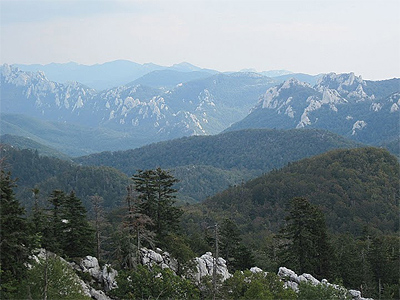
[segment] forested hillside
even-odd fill
[[[258,178],[227,190],[207,199],[201,206],[216,215],[222,215],[233,218],[238,224],[242,224],[242,231],[247,232],[265,229],[276,232],[283,223],[286,208],[289,200],[295,197],[305,197],[312,203],[319,206],[326,216],[328,228],[333,232],[350,232],[359,236],[366,230],[382,233],[398,232],[399,228],[398,206],[399,202],[399,164],[396,158],[386,150],[375,148],[359,148],[347,150],[335,150],[317,156],[292,163],[280,170],[275,170]]]
[[[213,136],[202,136],[186,137],[174,140],[153,144],[136,149],[126,151],[104,152],[74,159],[75,161],[84,165],[97,165],[110,166],[118,169],[130,176],[138,169],[149,169],[159,167],[166,169],[170,169],[181,182],[178,186],[181,195],[200,201],[226,188],[230,185],[239,184],[242,180],[247,180],[275,168],[280,168],[290,162],[338,148],[350,148],[359,146],[359,144],[324,130],[279,130],[256,129],[229,132]]]
[[[176,207],[176,178],[160,168],[134,172],[133,181],[110,167],[86,167],[39,155],[29,150],[19,150],[3,145],[2,151],[2,206],[34,206],[26,219],[23,208],[2,210],[2,247],[2,270],[6,275],[1,291],[19,296],[18,291],[27,294],[36,290],[35,277],[23,264],[32,248],[41,246],[67,258],[77,258],[92,253],[119,270],[118,287],[108,294],[123,298],[130,294],[133,286],[139,288],[151,285],[151,271],[137,264],[141,257],[140,246],[159,247],[177,259],[176,270],[178,275],[184,274],[195,256],[218,250],[230,272],[245,270],[255,265],[274,273],[281,266],[286,266],[298,273],[308,272],[319,279],[340,280],[347,288],[360,289],[366,296],[398,299],[398,234],[399,164],[396,158],[383,149],[369,148],[339,149],[291,163],[279,170],[274,170],[260,177],[230,188],[208,199],[201,204]],[[161,284],[179,284],[180,288],[170,290],[171,295],[184,290],[209,300],[214,290],[211,279],[200,283],[192,282],[167,272]],[[238,273],[218,289],[221,299],[235,299],[225,288],[231,289],[247,281]],[[21,175],[19,182],[28,187],[16,198],[11,190],[16,189],[10,177],[3,170],[9,170]],[[263,281],[262,285],[271,295],[280,291],[281,282],[270,283]],[[19,239],[14,239],[13,228],[4,226],[12,218],[19,221],[18,232]],[[35,272],[55,263],[51,259],[35,265]],[[325,299],[319,290],[310,290],[317,299]],[[249,286],[249,290],[258,298],[263,292]],[[89,225],[83,204],[91,209]],[[309,299],[300,292],[294,299]],[[39,185],[32,186],[32,182],[46,179]],[[16,280],[28,276],[32,282]],[[11,253],[19,254],[14,260]],[[136,278],[131,284],[128,278]],[[137,280],[146,275],[143,281]],[[205,182],[198,182],[199,187]]]
[[[61,152],[37,142],[37,141],[25,137],[7,134],[5,134],[0,136],[0,144],[5,144],[10,145],[19,149],[30,149],[38,152],[40,155],[45,156],[56,157],[65,160],[70,160],[70,157]]]
[[[397,299],[399,270],[398,266],[399,198],[399,164],[397,159],[386,150],[375,148],[358,148],[347,150],[335,150],[290,164],[279,170],[274,170],[258,178],[228,189],[212,197],[197,205],[186,207],[182,222],[182,228],[193,238],[191,242],[192,248],[201,251],[205,246],[198,237],[211,238],[207,229],[210,224],[225,224],[228,219],[232,226],[229,236],[234,237],[240,232],[240,237],[243,243],[252,250],[251,254],[255,265],[267,270],[275,270],[282,264],[298,271],[316,268],[313,274],[328,272],[324,276],[338,278],[348,287],[358,288],[371,297],[378,297],[385,288],[386,298]],[[232,262],[240,263],[240,259],[248,255],[238,247],[230,253]],[[297,201],[310,202],[302,210],[292,205]],[[318,267],[317,261],[311,262],[312,256],[325,265]]]
[[[47,198],[52,191],[56,189],[63,190],[67,192],[74,191],[79,198],[81,198],[86,208],[89,209],[90,205],[89,200],[90,196],[98,195],[104,198],[104,207],[108,209],[115,207],[122,201],[126,194],[126,187],[129,183],[129,178],[124,174],[110,167],[92,167],[80,166],[70,161],[66,161],[52,157],[40,156],[37,151],[26,149],[20,150],[4,144],[1,147],[2,170],[10,171],[17,180],[17,186],[15,190],[17,196],[25,207],[32,208],[34,200],[34,195],[32,191],[35,188],[39,190],[39,198],[43,201]]]

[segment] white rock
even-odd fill
[[[118,274],[118,272],[112,268],[111,269],[110,265],[106,264],[103,268],[102,275],[102,279],[104,286],[105,291],[109,291],[118,287],[115,279]]]
[[[255,273],[260,273],[264,271],[260,268],[258,267],[252,267],[251,269],[250,267],[250,272]]]

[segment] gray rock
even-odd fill
[[[365,298],[361,297],[361,292],[356,290],[347,290],[341,286],[329,283],[326,279],[322,279],[321,282],[309,274],[305,273],[299,276],[293,271],[289,269],[284,267],[279,267],[278,275],[284,283],[285,287],[290,288],[297,292],[298,290],[298,285],[302,282],[307,282],[312,284],[317,285],[321,284],[329,286],[341,291],[344,295],[349,292],[353,300],[374,300],[370,298]]]
[[[207,276],[213,276],[214,260],[213,256],[211,252],[207,252],[199,258],[197,257],[194,261],[196,265],[197,271],[193,274],[194,279],[198,284],[200,282],[202,277]],[[221,280],[224,281],[232,276],[227,269],[226,262],[223,258],[219,257],[215,262],[216,272],[217,275],[221,276]]]
[[[102,276],[102,280],[104,287],[105,291],[109,291],[118,287],[115,279],[118,274],[119,273],[108,264],[107,264],[103,267]]]
[[[141,263],[144,265],[151,267],[155,265],[160,267],[164,269],[167,268],[171,269],[174,273],[176,273],[178,269],[178,262],[176,259],[172,258],[168,252],[164,252],[160,249],[158,247],[155,251],[150,249],[145,248],[141,248],[140,250],[141,254]]]
[[[102,272],[99,265],[97,257],[87,256],[81,260],[80,265],[82,271],[84,272],[88,272],[96,281],[101,282],[102,280]]]

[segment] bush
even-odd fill
[[[352,298],[346,289],[342,288],[337,289],[332,286],[330,286],[323,284],[314,285],[305,281],[304,283],[299,284],[298,299],[301,300],[319,300],[323,299],[328,300],[347,300]]]

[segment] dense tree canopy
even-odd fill
[[[30,235],[28,224],[24,216],[25,211],[16,198],[13,189],[15,185],[10,173],[5,173],[2,169],[0,172],[0,184],[1,190],[0,201],[0,254],[0,274],[1,278],[0,293],[0,298],[5,299],[12,293],[16,291],[16,281],[24,276],[26,272],[26,268],[24,265],[28,258],[29,253]]]
[[[280,237],[285,242],[282,246],[281,253],[282,265],[289,267],[299,274],[305,273],[309,273],[320,278],[332,278],[331,257],[333,253],[331,246],[328,239],[328,235],[323,214],[317,207],[311,204],[305,198],[293,198],[290,203],[290,207],[285,226],[282,228]]]

